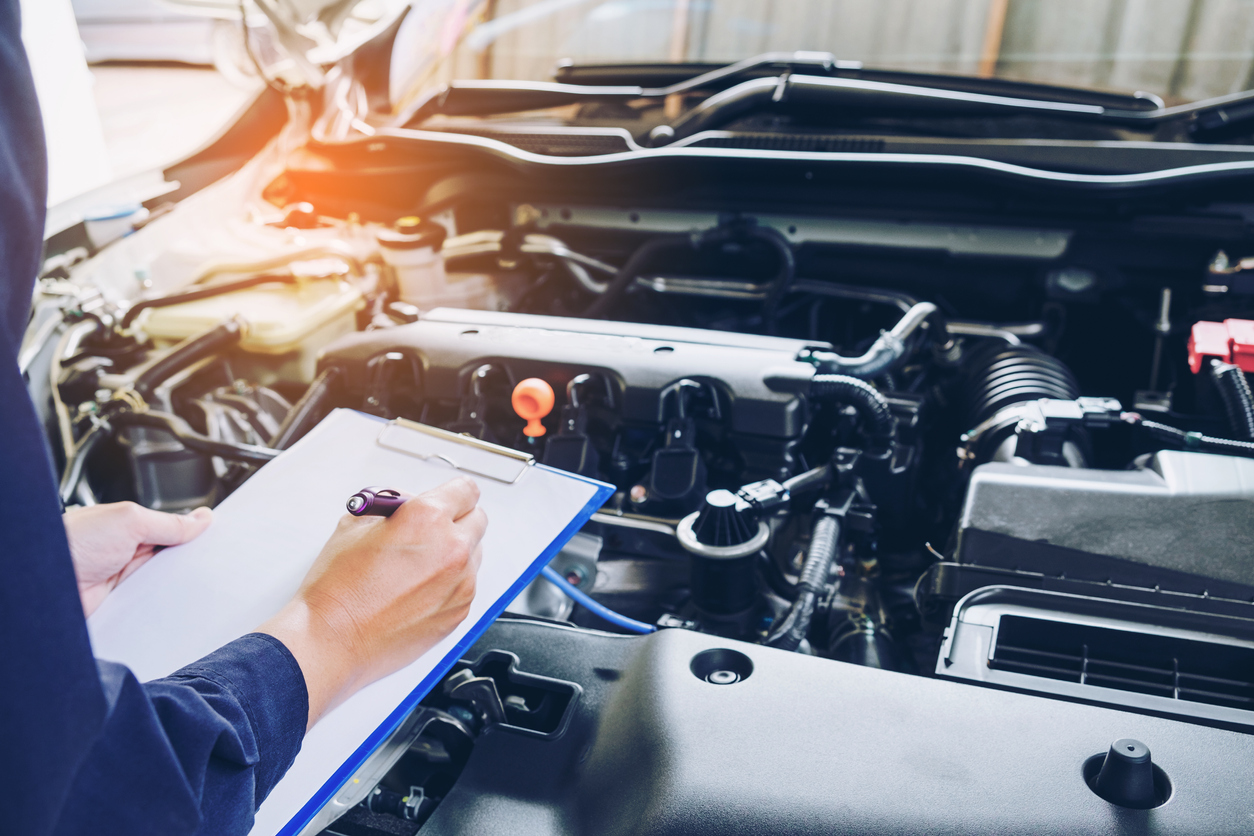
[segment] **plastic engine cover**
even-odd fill
[[[509,833],[519,836],[670,834],[688,836],[744,834],[1069,834],[1220,834],[1249,832],[1248,784],[1254,779],[1254,736],[1149,716],[866,668],[677,629],[631,638],[537,623],[501,620],[466,655],[471,661],[496,648],[517,654],[519,670],[577,684],[581,689],[562,732],[544,737],[495,726],[480,736],[460,778],[422,829],[422,834]],[[1083,775],[1085,762],[1125,736],[1145,742],[1172,785],[1168,803],[1151,811],[1119,808],[1091,792]],[[745,665],[741,681],[722,685],[699,678],[712,650],[716,666]]]

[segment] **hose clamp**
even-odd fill
[[[713,559],[736,559],[754,554],[766,546],[770,538],[770,526],[764,521],[759,521],[757,533],[748,541],[734,546],[711,546],[701,543],[697,538],[693,529],[700,512],[694,512],[682,519],[676,528],[676,536],[682,546],[688,551],[698,556]]]

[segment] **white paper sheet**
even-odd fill
[[[216,509],[213,525],[194,542],[162,552],[115,590],[87,623],[97,657],[126,663],[141,681],[164,676],[253,630],[289,601],[343,512],[347,497],[366,486],[385,486],[417,495],[458,474],[439,460],[423,460],[376,445],[383,421],[349,410],[336,410],[293,448],[268,464]],[[408,667],[362,690],[322,719],[307,736],[294,765],[259,809],[252,836],[299,832],[308,816],[334,792],[338,783],[390,732],[386,722],[426,678],[439,677],[523,586],[599,506],[608,493],[608,486],[560,471],[534,465],[513,486],[475,476],[489,521],[475,599],[469,616],[458,629]]]

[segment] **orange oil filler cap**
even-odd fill
[[[513,390],[511,401],[514,412],[528,422],[522,432],[529,437],[539,437],[545,435],[547,429],[541,424],[541,419],[549,414],[553,408],[555,401],[554,390],[545,380],[537,378],[528,378],[518,383]]]

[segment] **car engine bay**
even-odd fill
[[[497,831],[520,833],[1099,832],[1230,832],[1249,825],[1233,787],[1254,768],[1254,406],[1245,372],[1254,370],[1254,208],[1236,187],[1135,179],[1103,186],[933,162],[912,167],[836,155],[691,150],[549,159],[493,139],[452,133],[399,132],[309,148],[277,174],[264,156],[105,248],[68,248],[48,261],[21,363],[47,421],[65,504],[131,500],[165,511],[215,504],[336,407],[417,421],[529,453],[541,463],[613,483],[617,492],[551,564],[563,581],[611,611],[614,623],[538,578],[329,805],[307,832],[358,834]],[[1105,749],[1114,738],[1142,739],[1153,749],[1153,779],[1128,789],[1095,789]]]

